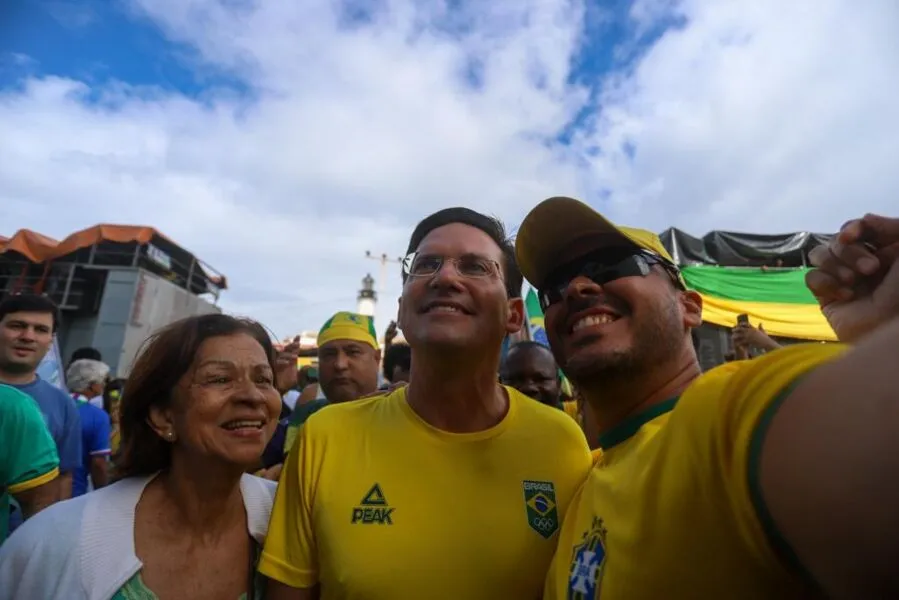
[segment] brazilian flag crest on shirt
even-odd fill
[[[548,540],[559,528],[559,519],[553,482],[533,481],[523,481],[524,498],[528,522],[532,529]]]

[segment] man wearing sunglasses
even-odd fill
[[[548,338],[557,361],[588,402],[598,427],[602,456],[568,510],[545,589],[546,600],[693,598],[759,599],[820,597],[865,598],[897,597],[899,582],[895,569],[897,546],[896,425],[896,346],[899,335],[899,220],[891,236],[882,235],[881,268],[844,275],[852,258],[860,256],[858,240],[836,240],[821,259],[833,278],[813,270],[809,280],[835,308],[825,312],[841,338],[873,320],[881,325],[879,335],[867,335],[852,351],[841,345],[804,344],[777,350],[755,360],[731,363],[702,374],[692,345],[691,330],[701,324],[701,298],[687,288],[657,236],[647,231],[615,226],[588,206],[571,198],[550,198],[528,213],[519,231],[515,250],[524,276],[539,290]]]
[[[313,415],[302,428],[284,467],[259,570],[272,579],[268,599],[361,598],[376,600],[494,600],[502,598],[540,599],[561,519],[592,463],[586,441],[577,424],[561,411],[541,404],[496,381],[504,337],[519,330],[524,320],[520,276],[512,248],[499,221],[468,209],[453,207],[425,218],[413,231],[404,265],[398,324],[412,350],[409,385],[377,397],[328,407]]]

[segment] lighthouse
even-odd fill
[[[375,313],[377,298],[377,294],[374,288],[375,280],[369,273],[362,279],[362,286],[358,293],[357,300],[357,313],[373,317]]]

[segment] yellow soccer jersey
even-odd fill
[[[603,454],[569,507],[545,589],[545,600],[771,599],[803,597],[798,565],[787,561],[793,556],[776,531],[761,500],[757,484],[757,460],[767,423],[798,378],[821,364],[839,356],[846,348],[836,345],[805,344],[782,349],[753,360],[730,363],[703,374],[680,396],[626,421],[602,437]]]
[[[453,434],[437,430],[423,421],[407,404],[405,387],[387,395],[333,406],[310,417],[289,454],[278,489],[260,567],[263,574],[294,587],[310,587],[320,582],[323,600],[364,598],[390,600],[456,600],[539,599],[556,544],[558,528],[572,497],[593,465],[584,435],[573,420],[559,410],[533,401],[508,387],[509,412],[498,425],[486,431],[469,434]]]

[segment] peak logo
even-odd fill
[[[389,525],[393,525],[392,516],[395,509],[390,507],[383,493],[379,484],[375,483],[364,496],[359,506],[355,507],[352,511],[351,524],[368,524]]]

